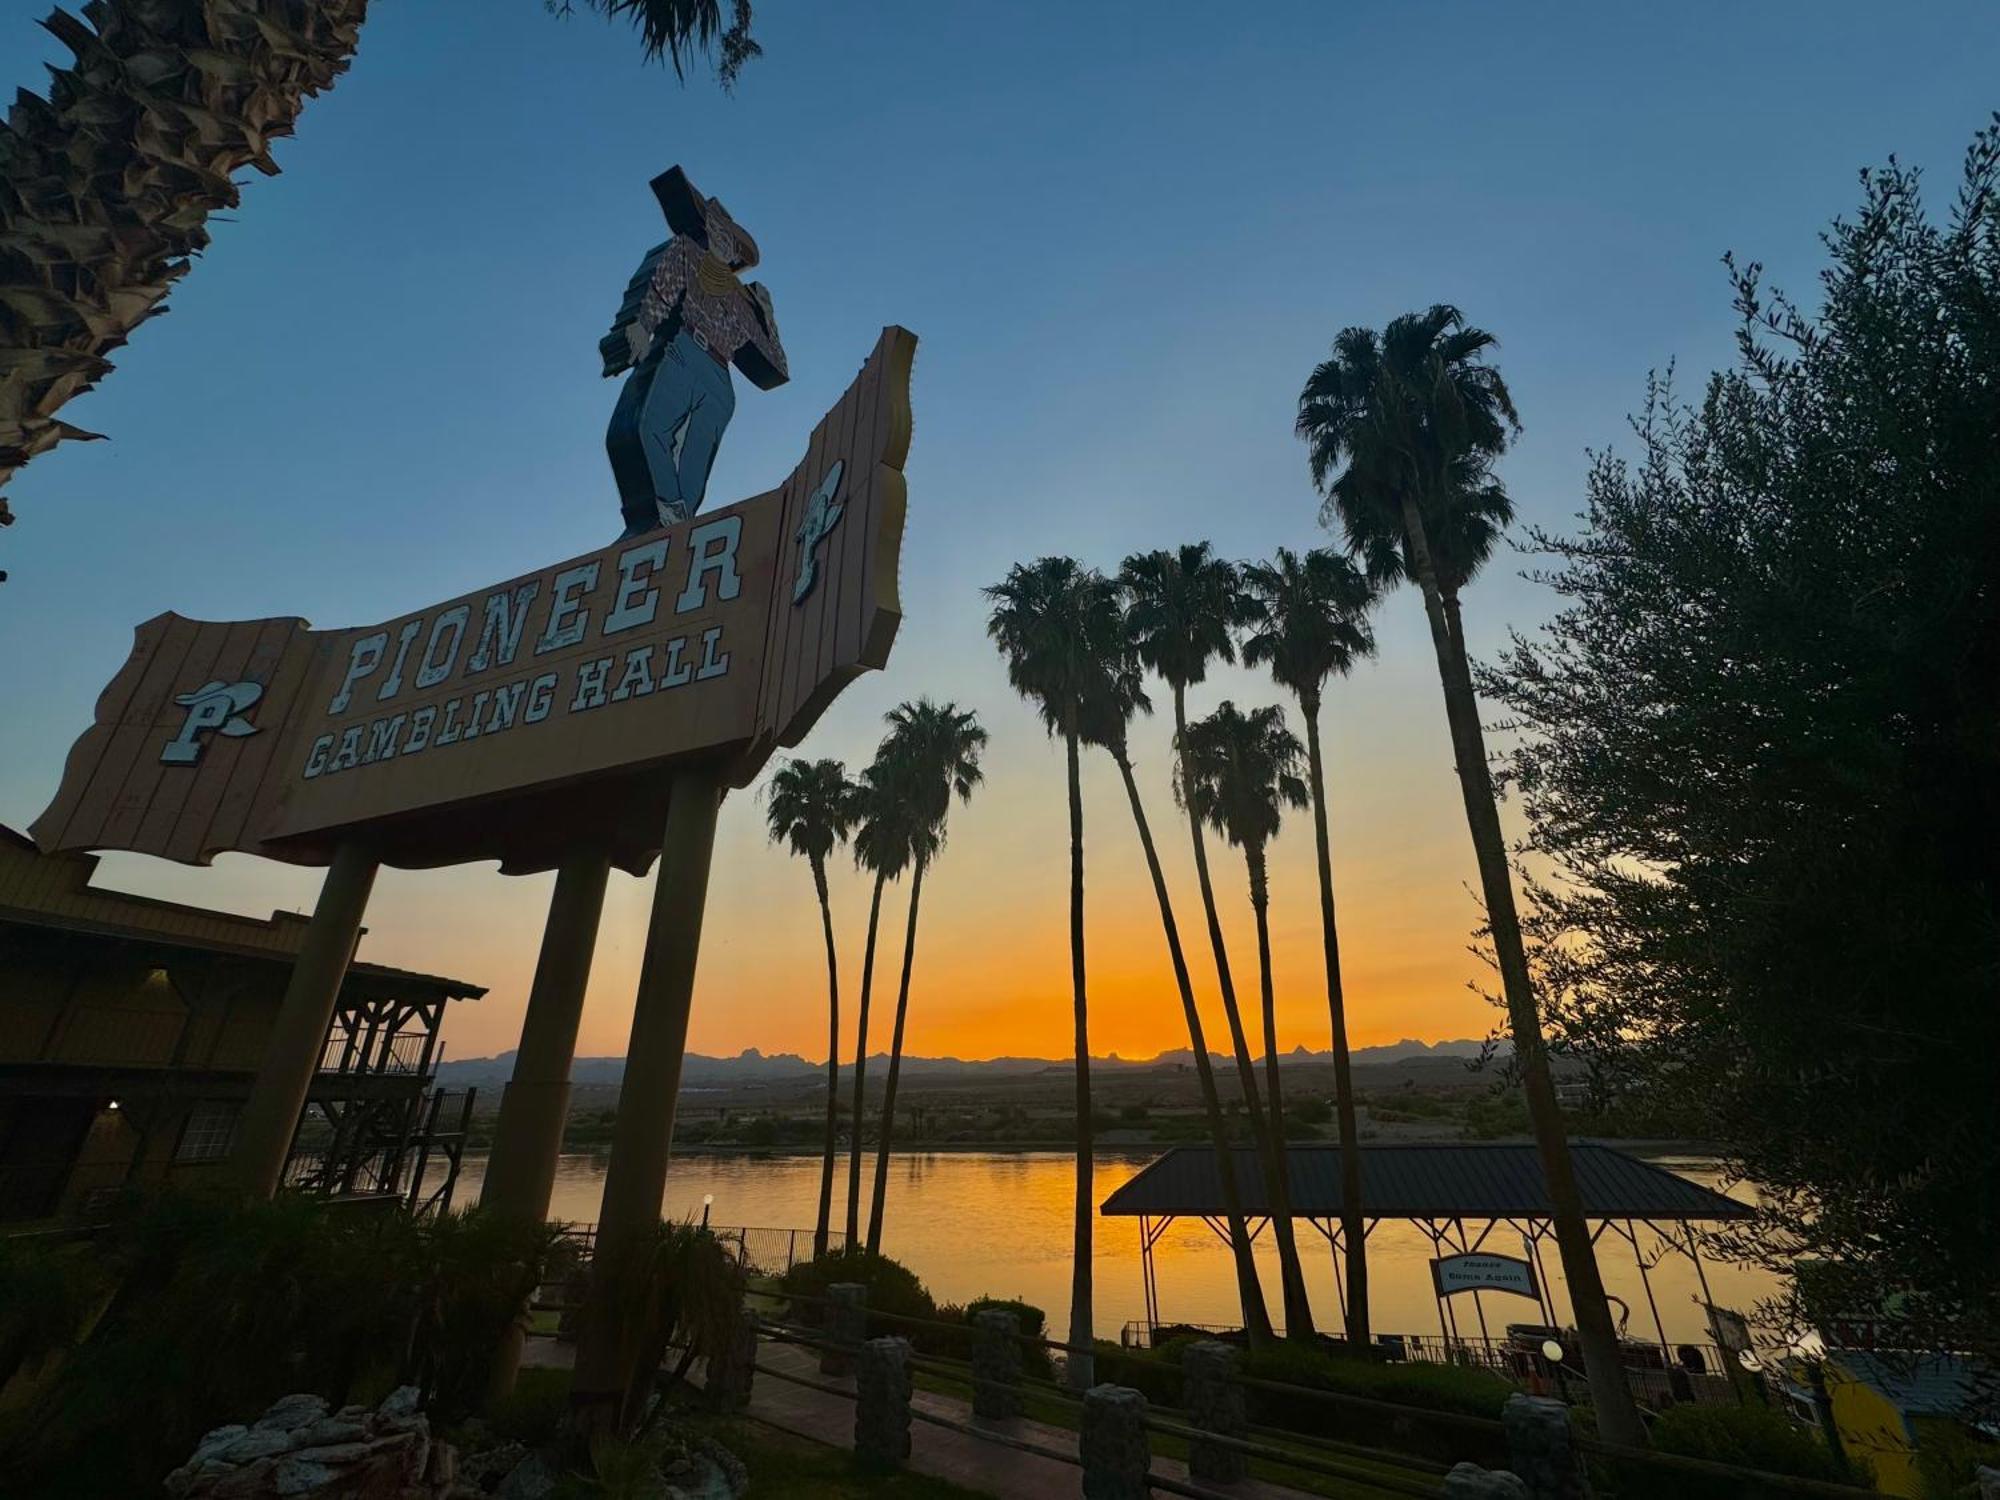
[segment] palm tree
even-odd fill
[[[1143,689],[1143,670],[1128,639],[1125,655],[1107,664],[1103,680],[1084,710],[1082,735],[1087,742],[1104,747],[1118,767],[1148,867],[1183,1010],[1203,1102],[1213,1140],[1244,1325],[1252,1349],[1269,1343],[1272,1330],[1241,1202],[1235,1160],[1174,911],[1130,757],[1127,728],[1135,713],[1150,713],[1152,706]]]
[[[1459,611],[1459,594],[1492,552],[1512,505],[1491,469],[1520,423],[1500,372],[1484,359],[1496,341],[1448,305],[1394,319],[1381,334],[1354,326],[1337,335],[1330,358],[1314,369],[1301,394],[1296,430],[1309,445],[1311,475],[1326,497],[1320,519],[1341,522],[1348,549],[1381,585],[1414,579],[1421,591],[1439,670],[1453,750],[1520,1073],[1552,1207],[1551,1216],[1573,1302],[1601,1433],[1612,1443],[1642,1444],[1646,1438],[1620,1367],[1616,1335],[1579,1199],[1525,955]]]
[[[1101,690],[1105,662],[1116,659],[1122,648],[1123,629],[1115,587],[1102,574],[1067,557],[1053,556],[1014,566],[1003,581],[983,591],[992,604],[987,632],[1006,661],[1010,685],[1036,705],[1048,733],[1062,736],[1065,750],[1070,838],[1070,934],[1076,1092],[1076,1170],[1073,1263],[1067,1370],[1072,1387],[1081,1391],[1091,1385],[1095,1363],[1087,1352],[1094,1336],[1092,1284],[1093,1171],[1083,897],[1084,866],[1080,758],[1083,713],[1092,694]]]
[[[330,88],[352,63],[367,0],[332,0],[282,7],[249,4],[163,5],[106,0],[84,10],[85,20],[59,9],[43,24],[76,55],[71,67],[57,71],[46,101],[22,90],[7,121],[7,145],[0,149],[0,245],[0,337],[12,367],[0,386],[0,486],[32,458],[66,440],[98,437],[60,420],[56,412],[113,368],[106,357],[163,308],[169,291],[209,242],[208,216],[239,204],[236,175],[248,167],[275,176],[272,143],[292,134],[306,100]],[[585,0],[592,8],[635,25],[648,58],[670,60],[677,74],[695,57],[712,54],[725,88],[759,49],[750,36],[750,0],[733,0],[726,26],[717,0]],[[0,499],[0,526],[12,518]]]
[[[859,823],[853,841],[856,865],[874,874],[857,1019],[857,1034],[852,1084],[853,1110],[844,1246],[850,1250],[860,1245],[859,1212],[865,1100],[865,1071],[873,969],[883,888],[889,880],[898,878],[911,860],[911,830],[903,789],[897,781],[897,767],[878,753],[875,761],[862,772],[857,792]]]
[[[902,969],[880,1124],[867,1242],[869,1255],[879,1251],[897,1094],[920,900],[925,872],[945,843],[946,821],[953,795],[963,804],[983,777],[978,760],[988,737],[973,711],[960,711],[954,703],[937,704],[921,697],[915,704],[903,703],[886,715],[891,730],[882,745],[882,755],[896,766],[894,779],[906,801],[909,824],[912,878]]]
[[[1243,714],[1226,699],[1212,715],[1190,726],[1183,745],[1189,811],[1243,850],[1259,948],[1262,1016],[1271,1155],[1288,1169],[1268,925],[1268,889],[1267,844],[1278,832],[1284,806],[1303,807],[1308,801],[1306,785],[1298,773],[1305,749],[1286,727],[1282,710],[1272,705]]]
[[[1168,683],[1173,701],[1177,770],[1174,793],[1182,808],[1189,808],[1185,748],[1187,687],[1204,682],[1209,661],[1234,662],[1233,629],[1245,619],[1245,607],[1236,568],[1204,542],[1126,557],[1118,581],[1127,601],[1126,620],[1138,657]],[[1262,1161],[1278,1257],[1288,1336],[1312,1337],[1314,1324],[1292,1227],[1288,1163],[1273,1153],[1214,894],[1200,819],[1191,812],[1188,818],[1197,877],[1224,1010],[1253,1139]]]
[[[814,1238],[814,1256],[824,1255],[828,1242],[838,1123],[839,988],[835,940],[825,862],[835,849],[846,842],[859,814],[855,789],[839,760],[789,760],[772,777],[766,789],[766,813],[769,836],[809,862],[822,919],[829,988],[829,1024],[827,1108],[820,1192]]]
[[[1305,721],[1308,770],[1314,818],[1324,956],[1342,1159],[1342,1236],[1346,1267],[1346,1332],[1350,1346],[1365,1349],[1371,1340],[1361,1166],[1335,911],[1319,713],[1326,679],[1349,672],[1355,660],[1372,655],[1376,646],[1366,617],[1377,599],[1373,585],[1351,561],[1328,549],[1312,549],[1303,558],[1281,547],[1273,562],[1244,564],[1240,573],[1252,623],[1241,647],[1246,664],[1268,666],[1277,681],[1296,695]]]

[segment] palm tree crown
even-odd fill
[[[1203,682],[1209,660],[1235,661],[1232,629],[1244,619],[1236,565],[1215,555],[1208,542],[1130,555],[1121,566],[1117,582],[1127,598],[1127,627],[1141,661],[1174,687],[1183,688]]]
[[[1191,811],[1241,848],[1259,849],[1278,833],[1284,806],[1305,807],[1309,794],[1300,770],[1305,748],[1286,726],[1282,709],[1274,705],[1242,712],[1226,699],[1211,716],[1190,725],[1186,735],[1187,797]]]
[[[884,717],[890,729],[881,746],[880,759],[889,766],[900,790],[909,800],[908,817],[918,827],[934,830],[940,841],[952,796],[966,803],[983,777],[979,758],[989,736],[972,710],[960,711],[955,703],[936,704],[926,697],[899,705]],[[922,850],[927,858],[935,848]]]
[[[1490,333],[1467,325],[1458,309],[1442,304],[1394,319],[1380,335],[1366,327],[1348,327],[1335,338],[1332,357],[1315,368],[1301,395],[1296,431],[1308,443],[1312,479],[1326,494],[1322,522],[1340,521],[1350,554],[1362,560],[1370,576],[1382,584],[1416,579],[1416,565],[1401,512],[1406,497],[1418,505],[1442,594],[1454,597],[1486,560],[1512,516],[1512,504],[1490,467],[1520,425],[1506,382],[1483,356],[1498,343]]]
[[[1076,731],[1087,702],[1104,690],[1105,662],[1119,657],[1123,628],[1115,588],[1103,574],[1068,557],[1055,556],[1013,566],[1004,581],[983,590],[993,605],[987,632],[1005,658],[1010,686],[1036,704],[1046,729],[1052,734]]]
[[[902,765],[879,754],[876,760],[862,771],[857,782],[858,825],[852,835],[855,864],[884,880],[897,880],[919,854],[935,852],[926,845],[926,833],[913,815]]]
[[[1356,660],[1374,655],[1375,641],[1367,616],[1377,598],[1372,582],[1349,560],[1325,548],[1312,549],[1302,557],[1281,546],[1272,561],[1242,564],[1241,571],[1249,628],[1241,648],[1246,665],[1267,665],[1276,680],[1297,695],[1309,713],[1317,706],[1325,679],[1348,672]]]
[[[766,822],[771,841],[785,843],[792,853],[819,864],[848,839],[861,813],[855,785],[848,779],[842,762],[831,759],[808,761],[794,758],[786,761],[772,777],[766,788]]]

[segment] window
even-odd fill
[[[228,1101],[200,1101],[190,1111],[174,1158],[176,1162],[196,1162],[220,1160],[227,1157],[232,1145],[241,1105]]]

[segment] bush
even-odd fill
[[[868,1336],[901,1335],[923,1348],[918,1338],[927,1331],[896,1319],[938,1320],[939,1306],[912,1271],[888,1256],[869,1256],[863,1248],[845,1248],[793,1265],[778,1282],[780,1292],[794,1298],[825,1299],[830,1285],[855,1282],[867,1287]],[[815,1326],[825,1323],[828,1309],[819,1301],[801,1301],[787,1311],[790,1320]]]
[[[499,1440],[519,1442],[533,1449],[549,1445],[563,1432],[570,1413],[571,1372],[565,1369],[532,1367],[519,1370],[514,1389],[494,1403],[486,1417],[487,1429]]]
[[[1043,1309],[1020,1300],[982,1296],[967,1304],[962,1318],[970,1328],[976,1314],[985,1310],[997,1310],[1014,1314],[1018,1320],[1019,1330],[1025,1338],[1039,1340],[1046,1337],[1046,1314]],[[1022,1348],[1023,1370],[1030,1377],[1046,1379],[1053,1377],[1052,1352],[1038,1343],[1023,1343]]]
[[[1952,1500],[1968,1492],[1979,1466],[2000,1467],[2000,1443],[1976,1435],[1958,1422],[1947,1418],[1919,1418],[1912,1421],[1917,1443],[1917,1469],[1924,1500]]]
[[[1800,1429],[1777,1411],[1762,1405],[1682,1405],[1667,1409],[1651,1425],[1651,1442],[1656,1451],[1809,1479],[1854,1483],[1859,1477],[1816,1436]],[[1702,1495],[1720,1500],[1754,1500],[1768,1493],[1758,1481],[1746,1480],[1737,1486],[1705,1475],[1693,1481],[1683,1472],[1642,1461],[1605,1460],[1599,1465],[1606,1489],[1631,1500],[1682,1500],[1697,1484]]]

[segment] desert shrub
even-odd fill
[[[514,1441],[535,1449],[553,1442],[563,1430],[570,1412],[571,1371],[556,1368],[530,1367],[519,1370],[513,1390],[492,1403],[485,1415],[487,1430],[501,1442]]]
[[[37,1390],[0,1426],[0,1469],[15,1477],[22,1493],[48,1497],[150,1494],[205,1430],[254,1416],[282,1394],[310,1390],[334,1403],[374,1400],[404,1381],[422,1384],[445,1420],[470,1409],[508,1323],[526,1300],[547,1235],[537,1228],[507,1227],[470,1214],[418,1220],[399,1212],[363,1212],[301,1196],[234,1204],[170,1193],[133,1207],[88,1248],[111,1290],[102,1314]],[[520,1292],[510,1311],[508,1287]]]
[[[830,1286],[841,1283],[857,1283],[867,1287],[868,1336],[902,1335],[917,1343],[923,1329],[897,1319],[937,1320],[940,1308],[913,1272],[888,1256],[870,1256],[861,1248],[849,1248],[830,1252],[792,1266],[778,1282],[779,1291],[793,1298],[825,1299]],[[821,1301],[800,1301],[789,1306],[787,1316],[793,1321],[817,1326],[825,1322],[827,1310]]]
[[[1141,1391],[1152,1405],[1179,1408],[1182,1404],[1182,1375],[1178,1358],[1169,1359],[1161,1352],[1128,1349],[1114,1342],[1098,1340],[1095,1353],[1095,1378],[1098,1382],[1126,1386]]]
[[[1815,1435],[1804,1431],[1774,1409],[1760,1405],[1683,1405],[1668,1408],[1651,1424],[1651,1442],[1657,1451],[1801,1478],[1853,1483],[1860,1477]],[[1690,1489],[1689,1475],[1666,1466],[1639,1461],[1609,1460],[1599,1464],[1602,1487],[1627,1500],[1684,1500]],[[1709,1475],[1700,1477],[1701,1494],[1720,1500],[1754,1500],[1769,1493],[1760,1480],[1746,1479],[1736,1486]]]
[[[963,1317],[969,1328],[976,1313],[989,1309],[1012,1313],[1017,1317],[1020,1332],[1025,1338],[1039,1340],[1046,1337],[1046,1312],[1041,1308],[1018,1299],[984,1296],[975,1299],[965,1306]],[[1022,1347],[1023,1371],[1030,1377],[1049,1379],[1053,1372],[1053,1360],[1049,1350],[1038,1343],[1024,1343]]]

